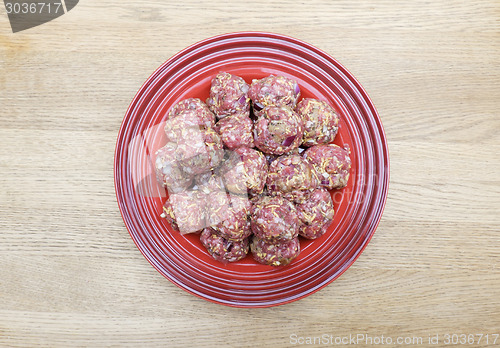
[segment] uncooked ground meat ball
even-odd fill
[[[208,171],[204,173],[194,176],[194,182],[197,189],[206,194],[209,194],[213,192],[224,192],[226,191],[224,183],[222,178],[219,174],[218,169]]]
[[[212,227],[217,234],[226,239],[232,241],[241,241],[251,235],[250,222],[247,217],[242,211],[235,213],[229,217],[225,220],[218,224],[213,226]]]
[[[292,240],[278,243],[277,244],[271,243],[266,240],[254,237],[250,246],[252,254],[255,260],[260,263],[273,266],[283,266],[288,264],[300,254],[300,244],[298,238],[293,238]]]
[[[299,116],[303,118],[305,127],[304,130],[303,141],[302,145],[308,147],[313,145],[329,143],[333,141],[338,131],[339,118],[334,109],[324,101],[308,98],[303,99],[297,104],[296,111]]]
[[[287,155],[279,157],[270,164],[268,176],[266,181],[269,194],[273,196],[280,195],[287,199],[296,203],[303,202],[319,184],[317,174],[311,163],[304,159],[298,155]]]
[[[204,196],[199,191],[185,191],[170,195],[163,207],[163,212],[160,217],[166,218],[173,228],[180,231],[183,234],[197,232],[206,227],[205,216],[205,209],[206,209]]]
[[[248,96],[249,87],[243,78],[225,72],[221,72],[212,79],[210,92],[210,96],[206,102],[209,108],[215,113],[218,118],[222,118],[237,113],[242,113],[249,114],[250,104],[250,99]]]
[[[227,148],[232,149],[240,147],[248,147],[250,148],[254,147],[254,142],[252,130],[253,130],[253,121],[245,114],[240,113],[228,116],[220,120],[216,123],[215,128],[220,135],[223,143]]]
[[[255,116],[260,116],[264,107],[274,105],[283,105],[294,109],[300,96],[300,89],[298,84],[295,80],[282,76],[275,76],[271,75],[260,80],[254,79],[252,82],[248,95],[252,99],[254,112]]]
[[[255,146],[266,154],[271,154],[280,155],[291,151],[297,148],[301,144],[304,128],[303,120],[291,109],[285,106],[270,106],[263,109],[261,115],[254,125],[254,138]]]
[[[201,234],[200,239],[201,243],[215,260],[225,263],[230,262],[234,262],[242,259],[247,255],[249,248],[249,243],[247,238],[240,241],[230,241],[218,235],[215,231],[210,228],[205,228]]]
[[[204,102],[197,98],[190,98],[188,99],[182,100],[173,106],[169,111],[167,115],[167,123],[175,118],[179,117],[181,115],[186,114],[190,115],[186,118],[194,121],[191,121],[200,126],[207,127],[212,127],[215,123],[215,116]]]
[[[294,155],[292,154],[300,155],[305,149],[300,147],[298,148],[296,148],[282,155],[278,155],[268,154],[265,155],[268,162],[268,164],[270,164],[275,160],[280,157],[286,155]]]
[[[207,226],[209,226],[220,223],[222,221],[227,218],[228,211],[230,203],[230,198],[225,191],[217,191],[205,194],[206,216],[206,220]]]
[[[326,145],[315,145],[304,152],[304,158],[311,162],[316,170],[322,186],[328,188],[326,189],[342,188],[346,186],[349,178],[349,171],[351,167],[351,160],[349,156],[349,151],[334,144],[330,144]]]
[[[186,190],[192,183],[192,176],[184,172],[180,164],[176,159],[175,154],[176,147],[174,143],[167,143],[165,146],[156,151],[155,156],[155,171],[157,179],[163,186],[167,188],[169,192],[174,193]]]
[[[295,206],[289,201],[279,196],[275,197],[264,196],[256,200],[252,207],[251,216],[251,227],[252,231],[258,238],[267,240],[271,242],[288,241],[298,236],[299,220]]]
[[[251,234],[248,218],[250,207],[250,201],[245,197],[228,194],[224,192],[215,192],[206,196],[206,215],[207,225],[211,226],[218,234],[226,239],[236,241],[240,241],[247,237]]]
[[[265,157],[260,151],[244,147],[240,147],[231,152],[228,158],[221,167],[221,173],[224,179],[226,187],[228,191],[239,194],[246,194],[247,192],[253,194],[260,194],[263,190],[266,180],[268,169],[267,161]]]
[[[216,131],[211,128],[203,129],[189,128],[185,128],[177,139],[176,157],[185,172],[194,175],[206,172],[218,166],[223,158],[224,154],[223,146],[220,137]]]
[[[324,234],[332,222],[334,215],[334,208],[332,199],[330,194],[325,188],[318,188],[310,195],[307,201],[296,205],[298,216],[301,222],[301,226],[299,228],[299,235],[309,239],[314,239],[319,237]]]

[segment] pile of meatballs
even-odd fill
[[[185,99],[174,105],[167,114],[165,128],[167,143],[155,153],[154,162],[158,181],[168,190],[169,196],[163,207],[162,217],[181,233],[199,233],[201,242],[213,259],[226,263],[241,260],[250,252],[257,262],[273,266],[287,265],[300,254],[300,238],[317,239],[326,232],[334,217],[334,207],[329,190],[342,188],[347,185],[351,163],[348,149],[332,144],[339,128],[339,117],[333,108],[324,101],[308,98],[300,99],[300,88],[297,82],[287,77],[271,75],[261,79],[254,79],[250,85],[242,78],[222,71],[212,79],[209,98],[204,102],[196,98]]]

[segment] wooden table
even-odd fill
[[[0,12],[0,275],[0,346],[53,347],[85,346],[190,347],[213,346],[281,347],[298,345],[316,337],[329,344],[350,336],[360,338],[359,347],[369,343],[409,343],[414,337],[429,347],[429,336],[442,345],[465,334],[474,339],[474,346],[487,346],[500,332],[500,66],[500,3],[496,1],[273,1],[132,1],[88,0],[80,2],[71,12],[51,22],[13,35],[3,7]],[[162,277],[143,257],[128,235],[117,207],[113,179],[113,159],[116,136],[127,107],[142,83],[161,63],[186,46],[209,36],[240,30],[258,30],[276,32],[302,39],[328,52],[350,70],[365,87],[379,111],[390,144],[391,178],[387,205],[377,232],[360,258],[339,279],[322,290],[298,302],[268,309],[239,309],[213,304],[188,294]]]

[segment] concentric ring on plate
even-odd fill
[[[350,73],[330,56],[305,42],[278,34],[255,32],[242,32],[222,35],[204,40],[185,49],[168,60],[146,81],[133,100],[125,116],[118,135],[115,154],[115,189],[120,210],[129,233],[139,249],[150,263],[164,276],[182,289],[210,301],[236,307],[265,307],[287,303],[304,297],[327,285],[339,276],[355,261],[371,238],[380,220],[387,196],[389,176],[389,161],[386,140],[380,119],[366,92]],[[349,144],[352,162],[351,177],[346,188],[331,192],[335,207],[335,218],[327,233],[317,240],[301,240],[301,255],[288,266],[275,268],[259,264],[248,257],[236,263],[224,265],[212,259],[202,246],[197,235],[181,235],[172,229],[160,215],[166,196],[156,183],[150,157],[163,141],[162,123],[169,108],[182,99],[196,97],[203,100],[207,99],[211,78],[221,70],[243,77],[247,82],[272,74],[288,76],[298,81],[303,97],[322,99],[331,104],[341,116],[339,132],[334,142],[339,145]]]

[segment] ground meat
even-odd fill
[[[207,225],[212,227],[223,237],[227,239],[240,241],[250,235],[250,227],[247,218],[249,214],[250,207],[250,203],[247,197],[228,194],[225,192],[214,192],[206,196],[206,217]]]
[[[226,239],[236,241],[240,241],[251,235],[250,222],[248,218],[251,208],[251,204],[247,197],[243,196],[228,194],[228,204],[222,220],[218,224],[211,226],[219,235]]]
[[[301,144],[304,128],[302,119],[291,109],[285,106],[268,106],[262,110],[261,116],[256,122],[254,126],[254,140],[256,147],[265,153],[279,155],[289,152],[297,148]]]
[[[279,157],[270,164],[268,176],[266,181],[269,194],[273,196],[280,195],[287,199],[296,203],[303,202],[319,184],[318,177],[316,172],[311,163],[310,163],[298,155],[288,155]]]
[[[333,141],[338,131],[339,118],[334,109],[330,105],[323,101],[307,98],[300,100],[296,108],[296,111],[299,116],[303,118],[305,127],[304,132],[303,141],[302,145],[307,147],[319,144],[329,143]]]
[[[277,105],[284,105],[294,109],[300,96],[300,89],[298,84],[295,80],[282,76],[275,76],[271,75],[259,80],[253,80],[248,94],[253,102],[253,110],[255,115],[259,117],[266,106]]]
[[[184,140],[186,136],[186,131],[204,131],[208,129],[212,129],[215,127],[215,123],[209,123],[209,126],[201,125],[200,124],[199,114],[193,110],[190,110],[183,112],[176,117],[171,119],[169,119],[165,122],[165,126],[164,128],[167,141],[177,143]]]
[[[219,174],[218,168],[208,171],[204,173],[194,176],[194,182],[197,189],[206,194],[210,194],[214,192],[224,192],[226,191],[224,183],[222,178]]]
[[[228,158],[221,167],[221,172],[225,182],[226,188],[231,192],[239,194],[246,194],[247,192],[253,194],[258,194],[263,191],[266,180],[268,169],[266,158],[260,151],[241,146],[230,153]]]
[[[186,118],[200,126],[208,128],[213,126],[215,123],[215,116],[204,102],[197,98],[190,98],[181,101],[174,105],[169,111],[167,115],[167,122],[182,115],[190,115]]]
[[[318,188],[310,195],[307,201],[296,205],[298,216],[301,222],[301,226],[299,228],[299,235],[309,239],[314,239],[319,237],[324,234],[332,222],[334,215],[334,208],[332,199],[330,194],[325,188]]]
[[[201,232],[200,241],[214,259],[224,263],[238,261],[246,256],[250,248],[256,261],[267,265],[278,266],[287,265],[298,256],[300,250],[299,235],[309,239],[317,238],[324,234],[333,220],[334,206],[328,189],[346,187],[351,163],[349,151],[332,144],[338,130],[339,119],[334,109],[323,101],[307,98],[298,103],[301,89],[295,80],[281,76],[269,76],[259,80],[253,80],[250,86],[240,77],[222,71],[212,79],[210,93],[207,104],[196,98],[181,100],[169,110],[165,123],[166,145],[155,153],[155,169],[158,181],[169,189],[169,197],[163,208],[162,217],[167,219],[173,227],[183,233]]]
[[[206,208],[204,196],[198,191],[185,191],[170,195],[163,207],[163,212],[160,217],[166,218],[173,228],[180,231],[183,234],[197,232],[206,227],[205,214],[205,210]]]
[[[299,221],[295,206],[289,201],[279,196],[275,197],[265,196],[255,200],[252,207],[251,216],[251,227],[252,231],[258,238],[267,240],[271,242],[288,241],[294,238],[298,235]]]
[[[215,260],[225,263],[238,261],[246,256],[249,250],[249,245],[248,238],[238,242],[236,241],[230,241],[220,236],[211,228],[205,228],[201,234],[200,239],[201,243]]]
[[[155,171],[158,182],[168,189],[169,193],[177,193],[185,190],[191,185],[193,180],[192,175],[185,173],[179,163],[176,159],[175,154],[176,147],[174,143],[169,143],[155,152]]]
[[[219,165],[224,156],[223,146],[219,135],[214,129],[210,128],[204,129],[188,128],[184,128],[177,139],[176,157],[185,172],[194,175],[203,173],[211,170]]]
[[[351,160],[349,156],[349,151],[333,144],[326,145],[315,145],[304,152],[304,158],[311,162],[316,170],[322,186],[328,189],[338,188],[342,188],[346,186],[349,178],[349,171],[351,167]]]
[[[226,219],[228,215],[228,211],[230,206],[230,198],[225,191],[216,191],[205,195],[206,211],[206,220],[207,226],[215,225]]]
[[[296,148],[282,155],[266,154],[265,155],[268,162],[268,164],[270,164],[275,160],[280,157],[286,155],[291,155],[295,154],[300,155],[305,149],[301,147],[297,148]]]
[[[254,147],[254,142],[252,130],[253,130],[253,123],[247,114],[240,113],[238,114],[234,114],[219,120],[215,126],[216,131],[221,135],[222,142],[227,148],[232,149],[240,147],[247,147],[251,148]]]
[[[217,234],[228,240],[235,241],[240,241],[246,238],[251,235],[250,222],[247,214],[244,210],[234,211],[231,209],[229,209],[226,215],[224,220],[217,224],[211,227],[217,232]]]
[[[266,240],[254,237],[250,246],[254,259],[258,262],[264,264],[274,266],[283,266],[288,264],[300,254],[300,244],[298,238],[293,238],[292,240],[275,244],[271,243]]]
[[[219,119],[237,113],[249,114],[250,104],[250,99],[248,96],[249,87],[243,78],[225,72],[221,72],[212,79],[210,92],[210,96],[206,102],[208,106],[215,114]]]

